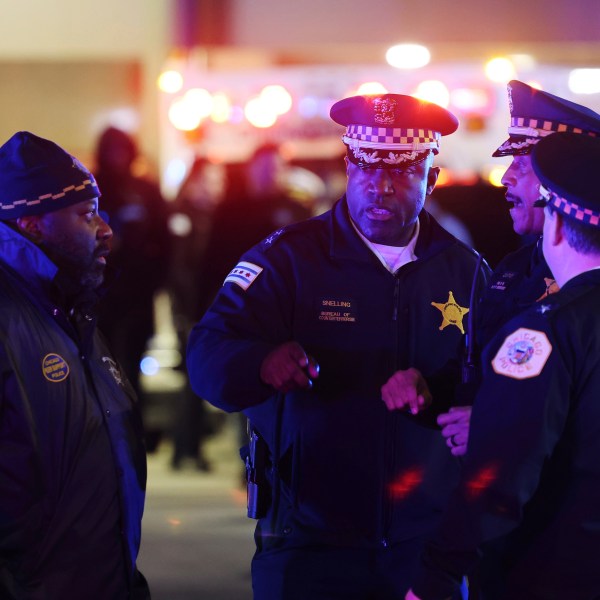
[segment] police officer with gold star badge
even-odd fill
[[[332,105],[331,118],[345,129],[347,191],[331,210],[315,218],[283,228],[244,254],[228,275],[211,308],[191,333],[187,357],[191,383],[198,395],[228,411],[244,411],[267,448],[260,477],[252,468],[251,493],[264,492],[268,501],[258,503],[257,550],[251,567],[255,600],[402,599],[408,588],[423,540],[432,531],[458,476],[458,466],[437,429],[424,427],[414,415],[397,409],[393,392],[398,380],[417,369],[426,377],[434,395],[433,405],[423,413],[444,409],[453,400],[445,368],[462,344],[477,254],[443,229],[424,209],[425,197],[433,190],[440,170],[433,162],[442,137],[457,130],[456,117],[437,105],[399,94],[348,97]]]

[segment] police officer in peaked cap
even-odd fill
[[[505,322],[534,303],[542,301],[550,294],[558,290],[558,285],[543,256],[541,238],[544,219],[543,204],[539,197],[539,180],[532,167],[532,151],[539,141],[558,132],[566,132],[593,138],[600,136],[600,115],[583,106],[530,86],[514,79],[508,85],[508,96],[510,112],[509,138],[498,147],[493,156],[512,156],[512,161],[502,179],[515,232],[529,240],[522,247],[506,256],[497,266],[477,308],[473,319],[477,323],[474,339],[480,352]],[[441,416],[442,432],[457,455],[463,454],[467,451],[469,412],[467,407]],[[478,377],[476,370],[472,381],[459,392],[465,404],[471,404]],[[477,369],[478,353],[475,348],[472,354],[472,366]]]
[[[503,326],[483,353],[483,380],[473,408],[469,446],[459,487],[452,496],[441,526],[423,555],[421,568],[407,600],[448,598],[464,573],[470,572],[481,559],[480,580],[483,600],[518,600],[568,598],[572,600],[600,599],[600,572],[596,566],[600,550],[600,405],[600,310],[600,197],[597,191],[596,173],[600,160],[600,138],[573,132],[560,132],[543,138],[530,150],[531,167],[539,182],[540,202],[544,207],[543,253],[560,290],[532,305]]]
[[[480,318],[478,334],[482,347],[506,320],[531,304],[544,298],[558,289],[541,252],[540,238],[543,225],[543,205],[539,202],[538,187],[539,182],[531,164],[531,153],[536,144],[542,139],[557,132],[570,132],[588,137],[600,137],[600,115],[585,107],[515,80],[508,83],[508,91],[510,114],[509,138],[498,147],[493,156],[512,156],[512,161],[501,181],[507,187],[506,196],[515,232],[532,240],[521,248],[507,256],[496,268],[479,314]]]
[[[456,116],[436,105],[402,94],[389,94],[347,97],[331,106],[331,118],[342,127],[347,179],[346,194],[326,213],[274,232],[239,258],[203,319],[191,332],[187,355],[190,382],[198,395],[226,411],[243,411],[251,423],[253,442],[248,454],[250,513],[258,519],[255,537],[257,548],[251,565],[255,600],[396,599],[405,597],[423,541],[435,526],[448,494],[458,479],[458,466],[435,425],[435,416],[453,401],[446,369],[462,344],[477,255],[441,227],[424,208],[426,195],[434,189],[440,168],[433,164],[443,137],[458,129]],[[399,381],[417,381],[417,372],[427,379],[434,401],[420,388],[407,403],[397,396]],[[415,416],[404,405],[425,408]]]

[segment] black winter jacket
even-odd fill
[[[95,318],[87,303],[69,310],[58,303],[57,268],[40,249],[4,224],[0,225],[0,598],[17,600],[80,598],[103,600],[146,597],[146,588],[135,566],[139,543],[145,491],[146,466],[141,424],[132,390],[95,328]]]
[[[475,253],[440,227],[424,210],[420,217],[420,231],[415,251],[417,259],[391,274],[358,235],[349,218],[344,197],[328,213],[278,231],[246,253],[227,279],[209,311],[191,333],[188,349],[188,371],[195,392],[226,411],[244,411],[267,442],[271,462],[267,473],[272,487],[271,509],[258,527],[258,545],[323,543],[359,547],[380,547],[427,534],[434,526],[457,479],[458,467],[438,430],[425,427],[409,415],[387,411],[381,396],[381,387],[397,369],[418,368],[429,380],[435,395],[434,407],[446,407],[452,400],[444,371],[460,350],[477,257]],[[262,360],[276,346],[291,339],[297,341],[320,364],[320,374],[312,389],[279,394],[261,382],[259,371]]]

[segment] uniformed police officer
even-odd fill
[[[513,222],[514,232],[531,240],[518,250],[506,256],[495,269],[487,289],[477,309],[477,340],[480,350],[495,335],[501,326],[518,313],[556,291],[558,287],[542,254],[541,241],[543,222],[543,203],[539,202],[538,180],[531,166],[531,151],[540,140],[556,132],[566,131],[588,136],[600,136],[600,115],[585,107],[541,90],[536,89],[520,81],[512,80],[508,85],[508,94],[510,114],[509,138],[494,152],[493,156],[512,156],[512,162],[501,180],[507,189],[506,196]],[[443,434],[456,455],[465,454],[467,446],[469,409],[455,408],[451,413],[440,416]]]
[[[478,547],[482,552],[481,586],[484,600],[550,600],[554,599],[587,600],[600,597],[600,571],[596,562],[600,552],[600,368],[600,202],[595,178],[600,160],[600,139],[575,133],[557,133],[542,139],[533,149],[530,158],[544,204],[543,251],[560,291],[543,299],[505,325],[483,353],[484,379],[473,408],[471,432],[461,483],[450,502],[441,527],[424,555],[422,570],[407,598],[427,600],[446,598],[461,577],[475,564]]]
[[[600,136],[600,115],[585,107],[518,81],[511,81],[508,85],[509,104],[511,117],[508,139],[494,152],[493,157],[512,156],[512,162],[501,180],[507,189],[506,194],[515,233],[534,238],[531,242],[505,257],[495,270],[479,311],[478,335],[482,348],[505,322],[532,304],[541,300],[558,289],[541,252],[541,237],[544,218],[542,205],[539,201],[538,187],[539,182],[531,166],[531,151],[540,140],[556,132],[567,131],[594,137]]]
[[[315,218],[278,230],[244,255],[226,279],[214,303],[190,336],[188,362],[191,384],[199,395],[227,411],[244,411],[267,446],[267,464],[249,489],[267,494],[265,511],[260,500],[250,506],[259,513],[252,573],[255,599],[402,599],[409,585],[423,539],[431,532],[459,472],[438,431],[424,427],[410,415],[397,410],[387,390],[397,378],[410,377],[409,367],[420,369],[436,392],[436,404],[447,405],[452,396],[444,390],[444,368],[460,347],[468,311],[469,295],[477,258],[474,252],[441,228],[423,208],[426,195],[433,190],[440,170],[432,164],[442,137],[457,130],[457,118],[439,106],[400,94],[349,97],[332,105],[331,118],[345,127],[347,191],[331,210]]]

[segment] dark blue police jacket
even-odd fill
[[[271,461],[268,470],[272,496],[270,512],[259,524],[257,540],[260,547],[301,546],[314,543],[376,548],[424,535],[433,529],[458,476],[458,466],[437,429],[427,428],[408,415],[386,410],[380,388],[397,369],[418,368],[429,380],[435,396],[434,406],[441,410],[453,401],[445,369],[461,348],[477,254],[441,228],[425,210],[420,214],[420,231],[415,251],[418,258],[391,274],[358,235],[349,218],[345,197],[329,212],[278,231],[244,254],[225,282],[211,308],[191,333],[188,349],[188,370],[195,393],[226,411],[244,411],[267,442]],[[278,394],[260,380],[259,371],[263,358],[279,344],[295,339],[320,364],[320,374],[312,389]]]
[[[503,325],[518,314],[557,290],[556,283],[543,255],[541,245],[541,238],[534,242],[527,244],[504,257],[492,274],[488,287],[485,291],[477,310],[477,339],[481,350],[490,341]]]
[[[483,557],[480,576],[484,599],[516,600],[549,599],[589,600],[600,597],[600,435],[600,270],[590,270],[568,281],[562,289],[510,321],[491,342],[484,353],[484,379],[473,408],[468,451],[460,486],[451,499],[443,524],[424,557],[424,567],[413,589],[420,598],[427,600],[449,597],[453,584],[474,565],[479,551]]]

